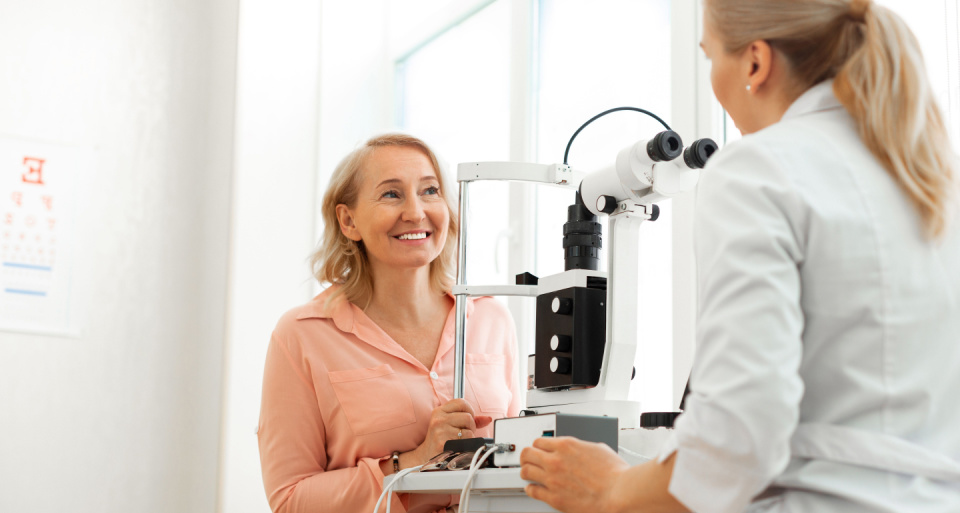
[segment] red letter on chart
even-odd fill
[[[23,161],[23,165],[27,168],[27,172],[22,175],[22,182],[43,185],[44,183],[42,179],[42,167],[45,161],[46,160],[34,157],[24,157]]]

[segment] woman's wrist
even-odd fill
[[[413,467],[420,465],[425,461],[421,461],[421,459],[416,449],[403,453],[400,453],[399,458],[400,467],[401,469]]]
[[[411,451],[399,453],[397,460],[398,465],[400,470],[421,465],[423,462],[420,458],[416,450],[411,450]],[[383,474],[385,475],[390,475],[395,473],[393,454],[391,454],[380,461],[379,465]]]

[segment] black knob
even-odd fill
[[[654,204],[652,205],[651,206],[651,210],[650,214],[649,221],[656,221],[659,217],[660,213],[660,209],[658,205]]]
[[[571,361],[569,358],[559,357],[553,357],[550,362],[550,368],[551,372],[559,374],[569,374],[571,367]]]
[[[564,335],[555,335],[551,337],[550,344],[551,349],[555,351],[562,352],[569,352],[572,345],[572,340],[570,336]]]
[[[523,273],[515,276],[516,285],[538,285],[539,278],[536,276],[528,272]]]
[[[617,202],[615,197],[607,195],[601,195],[597,200],[597,209],[601,212],[608,214],[612,214],[616,210],[618,202]]]
[[[554,313],[564,315],[570,314],[572,311],[572,299],[566,298],[555,297],[551,304],[551,308]]]

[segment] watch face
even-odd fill
[[[420,472],[443,470],[445,470],[449,461],[456,453],[450,451],[446,451],[435,456],[429,460],[421,467]]]

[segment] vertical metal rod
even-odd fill
[[[467,294],[456,294],[455,299],[455,314],[454,379],[454,398],[464,398],[465,361],[465,343],[467,298]],[[458,261],[456,285],[466,285],[467,235],[468,189],[469,182],[459,182],[459,208]]]

